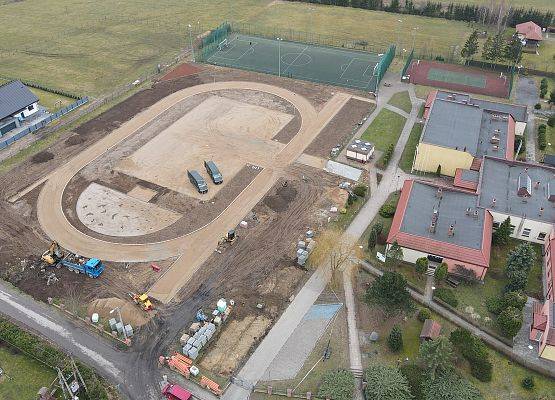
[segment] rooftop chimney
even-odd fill
[[[466,215],[471,215],[472,210],[471,207],[468,207],[466,210]]]
[[[441,198],[442,198],[442,189],[440,186],[437,190],[436,197]]]
[[[540,207],[539,211],[539,215],[540,217],[542,216],[544,211],[544,207]]]
[[[491,203],[491,207],[494,208],[496,204],[496,199],[497,198],[493,197]]]
[[[540,181],[536,181],[534,184],[534,189],[537,189],[535,190],[539,189],[541,183]]]
[[[478,219],[479,215],[479,211],[477,210],[475,210],[473,215],[474,217],[474,218]]]
[[[450,237],[454,236],[455,230],[455,228],[453,224],[451,224],[448,229],[448,233],[447,233]]]

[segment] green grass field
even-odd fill
[[[399,92],[394,94],[390,99],[388,103],[389,104],[394,106],[406,112],[406,113],[410,113],[411,111],[412,105],[408,91],[402,91],[404,92]]]
[[[409,138],[401,156],[399,163],[399,167],[406,173],[411,173],[412,164],[414,159],[414,156],[424,125],[417,122],[412,128]]]
[[[94,2],[78,0],[69,4],[62,0],[42,0],[39,13],[35,2],[27,1],[10,3],[2,6],[0,14],[0,43],[0,75],[19,77],[80,94],[97,95],[111,91],[116,86],[133,81],[139,77],[154,71],[158,63],[167,62],[189,44],[187,24],[192,24],[195,31],[202,31],[215,26],[225,20],[247,22],[271,28],[275,27],[335,36],[346,39],[360,39],[382,46],[397,42],[398,36],[402,47],[412,46],[412,35],[398,35],[399,31],[411,31],[414,27],[416,47],[431,49],[439,53],[447,52],[452,46],[462,43],[473,29],[467,23],[406,15],[402,16],[402,23],[397,22],[399,15],[389,13],[331,6],[263,0],[210,1],[190,0],[185,3],[178,0],[162,0],[154,4],[145,0],[112,2],[105,0]]]
[[[394,144],[396,143],[403,128],[406,120],[404,117],[394,112],[384,108],[380,112],[375,118],[361,137],[362,140],[368,141],[374,144],[377,150],[384,152],[390,144]]]
[[[24,355],[13,352],[10,348],[0,345],[0,366],[4,371],[4,376],[0,378],[0,399],[7,400],[34,399],[39,389],[43,386],[48,387],[56,377],[55,372],[51,369]]]

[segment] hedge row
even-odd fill
[[[82,98],[84,96],[81,96],[58,89],[52,88],[39,83],[34,82],[20,79],[16,78],[6,77],[0,77],[10,81],[14,80],[18,80],[22,82],[26,86],[42,90],[48,92],[63,96],[77,100]]]

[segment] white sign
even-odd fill
[[[381,254],[383,253],[377,252],[376,255],[377,259],[382,262],[385,263],[386,259],[385,255]]]

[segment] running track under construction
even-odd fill
[[[164,303],[169,303],[213,252],[222,233],[237,225],[246,214],[256,205],[283,174],[284,169],[298,158],[304,150],[352,96],[338,91],[319,112],[303,97],[288,90],[266,84],[250,82],[229,81],[199,85],[181,90],[166,97],[133,118],[50,174],[40,192],[37,204],[37,216],[42,229],[52,240],[56,240],[64,247],[76,253],[109,261],[128,262],[154,261],[174,257],[179,257],[148,291],[149,295]],[[62,207],[62,197],[65,187],[77,172],[150,122],[156,119],[166,110],[188,97],[203,93],[229,89],[256,90],[276,95],[288,101],[296,107],[302,118],[302,123],[299,131],[291,141],[265,165],[263,170],[234,200],[220,215],[203,227],[194,232],[165,241],[142,244],[129,244],[110,242],[91,237],[77,229],[67,220]]]

